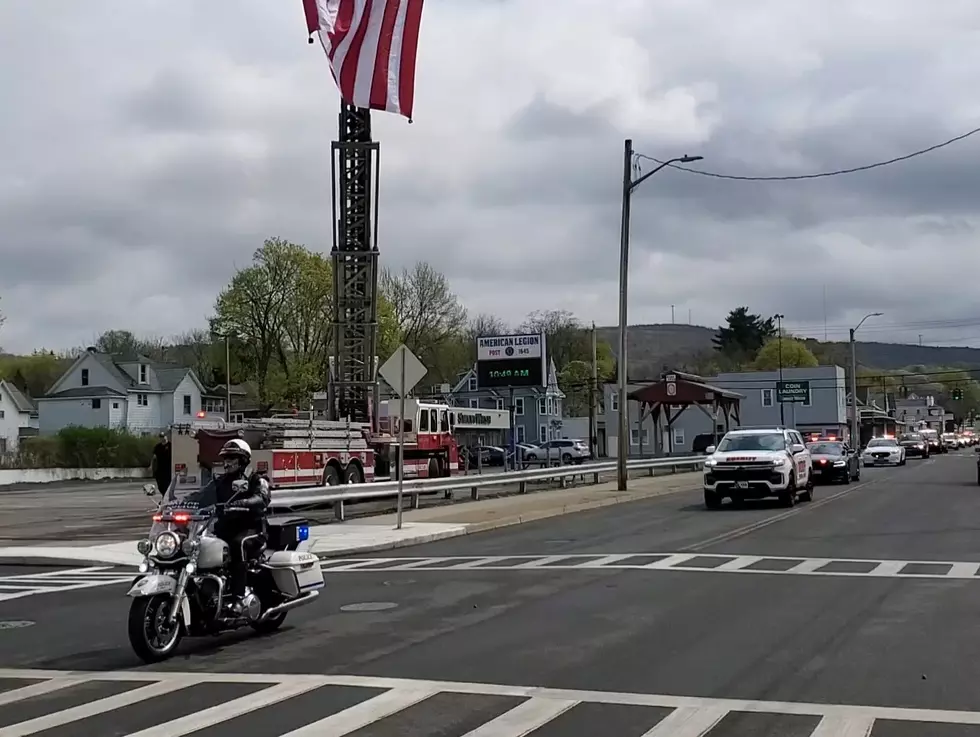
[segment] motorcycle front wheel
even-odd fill
[[[177,648],[183,636],[183,629],[179,619],[172,624],[167,621],[172,597],[163,595],[135,598],[131,605],[128,620],[128,634],[131,645],[135,653],[146,663],[155,663],[169,658]]]

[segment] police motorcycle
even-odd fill
[[[264,534],[244,543],[249,546],[247,591],[239,606],[233,607],[229,594],[229,545],[213,533],[213,523],[223,515],[237,512],[218,502],[215,479],[202,486],[183,490],[175,477],[159,502],[148,537],[138,543],[137,549],[144,557],[137,577],[127,595],[132,599],[128,621],[128,633],[131,647],[144,662],[151,663],[167,659],[175,652],[183,638],[214,635],[248,626],[261,634],[278,630],[290,610],[314,602],[325,583],[317,556],[297,549],[310,537],[307,520],[294,517],[268,517]],[[233,487],[237,493],[244,493],[248,482],[240,479]],[[154,484],[143,486],[146,496],[154,496],[159,492]]]

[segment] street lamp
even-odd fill
[[[867,315],[853,328],[849,332],[849,337],[851,356],[851,394],[852,398],[851,437],[851,447],[860,450],[860,427],[858,407],[857,403],[856,358],[856,351],[855,334],[868,318],[882,316],[883,312],[875,312]]]
[[[782,321],[786,316],[782,314],[777,314],[773,316],[777,320],[778,362],[778,384],[777,394],[779,393],[778,389],[782,388],[783,376],[782,336]],[[784,413],[785,404],[780,397],[776,398],[779,399],[780,413],[780,426],[785,427],[785,411]]]
[[[665,161],[652,170],[634,180],[632,178],[632,168],[634,152],[631,139],[626,139],[624,147],[624,161],[622,199],[621,244],[619,286],[619,340],[620,344],[618,368],[618,421],[617,464],[618,490],[623,491],[627,490],[628,483],[627,462],[629,435],[627,404],[627,330],[628,262],[629,256],[631,195],[641,183],[667,166],[678,163],[690,163],[703,159],[701,156],[682,156]]]

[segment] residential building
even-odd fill
[[[176,422],[189,421],[202,412],[202,397],[206,390],[192,368],[156,363],[144,356],[123,357],[100,353],[91,347],[76,360],[43,397],[37,398],[40,434],[51,434],[69,426],[118,428],[139,434],[160,431]]]
[[[742,395],[739,401],[740,427],[785,425],[807,433],[831,433],[844,438],[847,434],[847,419],[845,371],[842,367],[831,365],[808,368],[784,368],[782,374],[783,382],[808,383],[809,389],[808,402],[785,403],[781,414],[776,389],[781,374],[777,371],[733,372],[705,378],[683,375],[703,383]],[[669,437],[665,423],[656,431],[648,414],[641,421],[639,403],[631,400],[628,409],[630,425],[630,455],[654,453],[658,441],[664,450],[671,449],[673,453],[681,455],[693,452],[696,437],[724,432],[723,417],[712,417],[706,409],[688,407],[671,423]],[[618,400],[615,384],[608,384],[603,389],[604,424],[610,437],[610,447],[615,448],[614,436],[618,427]],[[644,385],[630,385],[627,393],[631,393]]]
[[[953,415],[946,412],[942,406],[937,405],[933,396],[927,396],[921,397],[911,393],[908,397],[896,399],[894,415],[896,420],[903,422],[911,429],[920,428],[926,428],[933,429],[940,433],[945,432],[946,420],[953,420]]]
[[[515,422],[516,442],[535,444],[564,437],[562,421],[562,403],[565,397],[558,384],[555,363],[550,362],[547,387],[520,388],[514,389]],[[459,379],[446,398],[451,404],[478,409],[507,409],[510,399],[510,390],[482,389],[478,386],[477,373],[475,367],[461,375]]]
[[[0,455],[17,451],[21,438],[36,434],[38,425],[37,409],[31,400],[15,385],[7,381],[0,380]]]

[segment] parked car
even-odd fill
[[[865,466],[888,465],[897,465],[902,466],[906,465],[907,450],[896,439],[892,438],[879,437],[870,439],[861,458],[862,462]]]
[[[944,433],[941,437],[944,444],[951,449],[959,449],[963,447],[963,445],[959,437],[954,433]]]
[[[839,482],[848,484],[853,480],[860,481],[860,467],[858,454],[841,441],[822,441],[806,445],[811,457],[813,478],[815,483],[825,482],[830,483]]]
[[[525,462],[554,461],[560,460],[565,465],[573,463],[580,464],[590,457],[588,445],[585,441],[577,439],[558,439],[545,442],[526,453],[524,457]]]
[[[930,448],[926,439],[917,433],[908,433],[902,435],[898,438],[899,444],[906,450],[906,457],[913,457],[928,458],[930,455]]]

